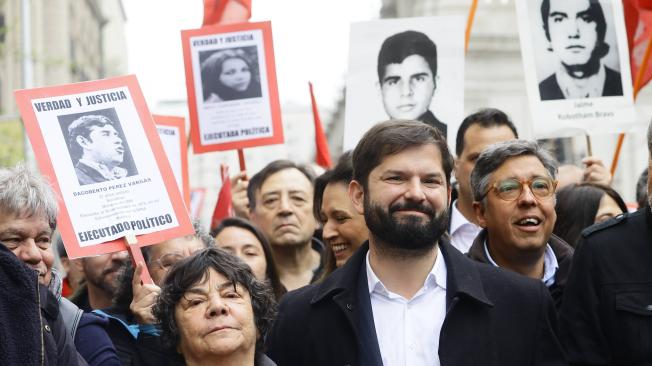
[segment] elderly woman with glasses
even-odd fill
[[[140,278],[143,268],[143,264],[139,263],[135,270],[130,262],[124,267],[119,282],[119,287],[113,302],[113,306],[98,312],[108,316],[110,321],[107,330],[116,348],[123,365],[139,365],[154,364],[158,366],[173,365],[183,365],[183,361],[174,354],[167,354],[160,345],[159,330],[155,325],[157,321],[152,312],[160,291],[160,287],[169,270],[179,261],[203,249],[214,246],[214,240],[195,222],[195,234],[169,240],[142,248],[143,255],[145,262],[154,284],[142,284]]]
[[[180,262],[167,275],[154,311],[155,316],[160,320],[161,336],[164,346],[170,350],[180,352],[187,366],[208,365],[268,366],[275,364],[263,354],[263,343],[274,319],[276,306],[274,296],[268,284],[257,280],[248,266],[238,258],[220,249],[210,248]]]

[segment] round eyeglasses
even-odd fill
[[[480,200],[484,199],[492,189],[498,197],[506,201],[512,201],[517,199],[522,193],[525,185],[527,185],[535,198],[544,199],[551,197],[555,192],[558,182],[548,177],[536,177],[531,179],[525,180],[513,178],[506,179],[496,182],[481,196]]]

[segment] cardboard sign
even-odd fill
[[[137,235],[139,247],[194,233],[193,228],[152,119],[135,76],[131,75],[117,78],[51,87],[15,91],[16,100],[42,173],[50,179],[59,201],[58,226],[70,258],[102,254],[126,249],[124,236]]]
[[[386,19],[367,22],[353,23],[351,27],[348,76],[346,82],[346,102],[343,150],[352,149],[367,130],[380,121],[391,120],[419,120],[437,128],[446,135],[449,141],[454,141],[457,129],[463,119],[464,83],[464,31],[465,19],[460,16],[432,17],[396,19]]]
[[[283,143],[283,135],[275,69],[271,29],[271,22],[260,22],[205,27],[200,29],[182,31],[182,43],[185,65],[191,133],[194,152],[199,153]]]
[[[636,113],[634,105],[626,30],[624,22],[622,2],[618,0],[587,1],[583,0],[520,0],[516,2],[519,25],[519,32],[528,96],[532,118],[534,135],[539,138],[571,136],[583,134],[626,132],[636,123]]]
[[[187,148],[185,119],[183,117],[156,115],[152,115],[165,152],[175,177],[178,186],[182,193],[187,208],[190,208],[190,195]]]

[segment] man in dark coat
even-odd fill
[[[453,162],[444,139],[436,129],[415,121],[388,121],[375,126],[366,133],[353,153],[354,178],[348,189],[355,208],[364,215],[371,237],[346,263],[321,283],[311,285],[285,295],[280,304],[278,317],[269,340],[269,356],[280,365],[520,365],[564,365],[565,361],[556,334],[556,315],[549,293],[541,282],[472,261],[451,247],[444,233],[447,227],[447,208],[450,197],[450,178]]]
[[[649,204],[652,199],[652,180],[648,179],[648,205],[634,213],[624,214],[603,223],[589,227],[583,233],[577,246],[560,313],[560,336],[566,349],[569,361],[574,365],[652,365],[652,212]],[[652,169],[652,122],[648,130],[649,169]]]
[[[484,228],[475,239],[468,254],[472,259],[509,270],[542,281],[549,289],[558,309],[561,304],[563,290],[572,259],[573,249],[559,237],[553,235],[552,231],[556,221],[555,198],[557,164],[555,159],[535,142],[520,140],[512,140],[491,145],[483,150],[477,160],[470,179],[473,193],[473,206],[480,226]]]

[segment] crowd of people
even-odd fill
[[[645,171],[638,185],[640,208],[632,213],[611,184],[612,177],[599,159],[588,157],[580,170],[562,166],[536,142],[519,139],[517,129],[503,111],[486,108],[466,117],[457,133],[455,158],[440,130],[421,121],[393,120],[377,124],[364,135],[353,151],[345,152],[334,167],[316,178],[312,168],[287,160],[275,160],[251,177],[244,171],[232,178],[233,215],[207,231],[195,222],[195,234],[143,247],[143,263],[133,263],[126,251],[79,259],[68,259],[62,240],[56,238],[58,204],[47,180],[24,166],[0,170],[0,283],[4,288],[0,303],[0,365],[519,365],[652,365],[652,186]],[[154,284],[141,283],[141,274],[146,267]],[[652,168],[652,123],[647,138]]]

